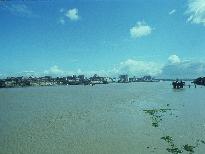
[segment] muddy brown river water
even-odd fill
[[[0,154],[7,154],[70,154],[126,154],[150,154],[188,153],[205,154],[205,87],[190,88],[186,88],[182,90],[173,90],[169,82],[159,82],[157,83],[139,83],[115,84],[88,86],[68,86],[46,87],[12,88],[14,89],[0,89]]]

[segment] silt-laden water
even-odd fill
[[[160,82],[158,83],[139,83],[115,84],[88,86],[67,86],[16,88],[10,89],[0,89],[0,154],[7,154],[71,154],[126,154],[147,154],[152,153],[156,154],[179,153],[188,153],[205,154],[205,87],[190,88],[186,88],[182,90],[173,90],[169,82]]]

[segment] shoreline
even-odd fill
[[[75,76],[77,75],[62,77],[54,77],[50,76],[38,77],[22,77],[24,76],[18,77],[8,77],[4,79],[0,79],[0,88],[12,88],[31,87],[51,86],[62,85],[89,85],[93,86],[97,84],[101,84],[118,83],[122,83],[141,82],[156,82],[165,81],[167,80],[165,79],[154,79],[153,77],[149,76],[145,76],[138,78],[134,76],[135,77],[128,77],[128,75],[120,75],[119,78],[111,77],[101,77],[96,74],[92,77],[86,77],[83,75]],[[166,81],[171,81],[172,80],[168,80]]]

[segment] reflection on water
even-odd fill
[[[138,83],[116,84],[89,86],[69,86],[47,87],[4,89],[0,89],[0,153],[5,154],[13,153],[17,154],[40,153],[44,154],[57,153],[120,153],[138,153],[143,154],[154,153],[158,154],[175,153],[197,153],[201,154],[205,152],[205,111],[204,113],[205,106],[204,102],[205,98],[205,88],[189,88],[181,90],[173,90],[168,82],[160,83]]]

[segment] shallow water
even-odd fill
[[[205,141],[205,87],[190,88],[186,88],[182,90],[173,90],[169,82],[160,82],[158,83],[139,83],[115,84],[88,86],[68,86],[46,87],[12,88],[14,89],[0,89],[0,153],[5,154],[30,154],[75,153],[81,153],[85,154],[98,153],[106,154],[121,153],[133,153],[146,154],[150,153],[163,154],[170,153],[166,150],[171,146],[160,138],[167,136],[171,136],[176,147],[182,149],[184,153],[190,153],[183,149],[183,146],[187,144],[195,146],[194,153],[201,154],[205,153],[205,144],[200,141]],[[161,120],[157,119],[159,126],[155,128],[152,124],[153,117],[143,111],[151,109],[171,109],[166,112],[159,113]]]

